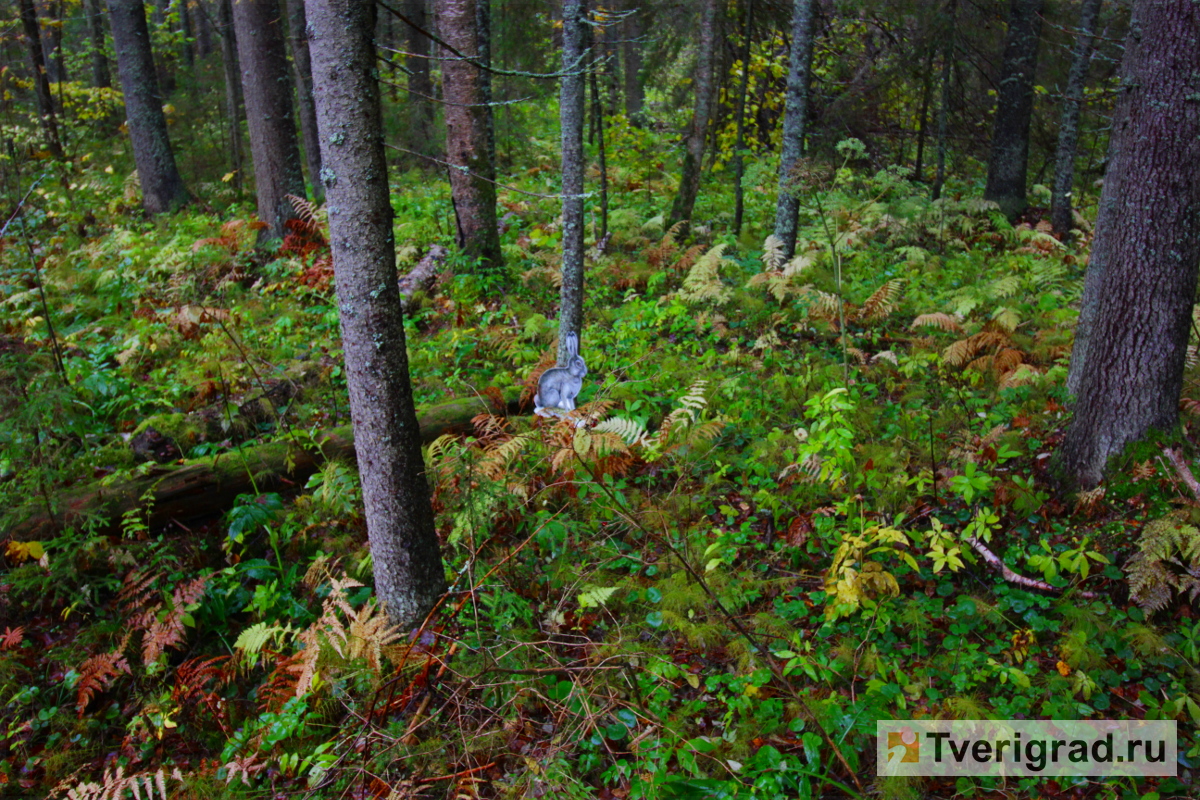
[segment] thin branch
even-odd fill
[[[1185,484],[1192,493],[1195,499],[1200,501],[1200,483],[1191,471],[1183,457],[1180,450],[1171,448],[1164,448],[1163,453],[1174,468],[1181,481]]]
[[[568,70],[552,73],[535,73],[517,70],[505,70],[496,68],[484,63],[477,58],[464,54],[428,30],[414,23],[411,19],[381,0],[375,0],[378,5],[424,36],[459,58],[486,72],[501,76],[556,80],[571,75],[583,74],[586,70],[586,60],[588,52],[584,52]]]
[[[1063,590],[1045,582],[1024,576],[1017,573],[1010,568],[992,551],[981,541],[976,537],[972,536],[966,540],[990,566],[1001,574],[1005,581],[1028,588],[1057,594],[1061,594]],[[1086,599],[1099,599],[1102,595],[1089,591],[1079,590],[1078,595]]]

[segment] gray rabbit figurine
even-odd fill
[[[573,332],[567,332],[565,341],[568,358],[566,366],[547,369],[540,377],[537,392],[534,399],[536,413],[543,416],[558,416],[554,413],[542,414],[543,410],[554,409],[569,411],[576,409],[575,400],[582,388],[583,378],[588,374],[585,362],[578,354],[578,335]]]

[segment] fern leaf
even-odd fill
[[[773,233],[766,237],[763,247],[764,252],[761,257],[764,271],[779,271],[783,263],[783,250],[784,242]]]
[[[80,677],[76,688],[77,694],[77,711],[81,716],[94,695],[110,686],[121,673],[130,674],[131,670],[125,658],[118,650],[89,658],[82,663],[78,670]]]
[[[903,279],[893,279],[886,282],[867,299],[859,309],[856,315],[859,320],[870,321],[886,318],[895,308],[903,288]]]
[[[616,434],[628,445],[640,445],[646,442],[648,434],[644,425],[638,421],[620,417],[609,417],[593,428],[594,432]]]

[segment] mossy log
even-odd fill
[[[43,503],[30,503],[15,516],[19,521],[8,530],[8,535],[15,540],[32,540],[51,535],[68,525],[84,525],[88,519],[100,520],[97,530],[103,533],[118,532],[122,515],[130,510],[150,505],[149,525],[153,528],[219,513],[231,507],[239,493],[281,491],[300,486],[327,460],[341,459],[353,463],[355,456],[352,428],[348,425],[322,432],[316,439],[317,444],[287,440],[245,447],[241,450],[192,460],[179,465],[155,465],[145,474],[106,486],[96,482],[63,490],[51,498],[52,514]],[[472,429],[471,420],[480,413],[521,414],[519,387],[504,392],[505,408],[499,408],[495,400],[485,396],[462,398],[420,409],[418,413],[422,443],[428,443],[446,433],[466,433]]]

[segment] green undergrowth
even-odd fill
[[[151,529],[145,507],[126,514],[115,534],[100,520],[5,543],[0,599],[5,628],[0,643],[0,796],[60,795],[90,779],[123,793],[161,780],[174,797],[228,797],[315,791],[315,796],[598,797],[1188,797],[1200,754],[1200,631],[1186,565],[1196,558],[1195,514],[1152,444],[1126,454],[1102,492],[1064,496],[1048,466],[1066,420],[1065,370],[1086,255],[1027,225],[1014,227],[961,186],[936,204],[899,170],[866,170],[855,142],[838,149],[845,161],[804,174],[798,256],[785,260],[767,234],[774,170],[751,168],[748,233],[729,233],[727,201],[714,182],[691,230],[664,228],[662,143],[642,129],[615,127],[610,244],[589,257],[582,351],[590,370],[579,411],[570,420],[477,417],[475,435],[436,439],[426,453],[451,592],[420,632],[390,630],[370,594],[371,566],[354,466],[333,462],[281,493],[253,492],[206,516]],[[319,442],[323,431],[348,422],[333,284],[319,211],[269,255],[255,250],[248,217],[191,210],[145,223],[111,203],[93,231],[54,221],[55,188],[2,252],[0,496],[10,526],[71,488],[153,472],[130,452],[129,441],[152,427],[177,446],[173,458],[234,458],[261,441]],[[453,275],[417,298],[405,325],[417,404],[528,385],[554,349],[559,234],[556,202],[503,189],[505,272],[482,277],[453,255]],[[875,721],[887,718],[1103,718],[1178,719],[1181,778],[1136,780],[938,779],[909,783],[875,778]],[[395,186],[397,248],[404,270],[434,241],[449,242],[447,190],[412,172]],[[1003,580],[970,542],[975,541],[1042,589]],[[553,191],[539,170],[510,179],[531,193]],[[1134,596],[1123,567],[1138,552]],[[1148,522],[1158,538],[1138,549]]]

